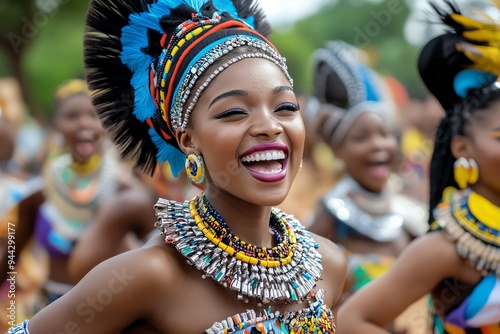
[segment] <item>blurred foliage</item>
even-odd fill
[[[88,2],[80,0],[0,0],[0,48],[0,76],[24,76],[23,84],[25,99],[29,100],[28,105],[33,113],[50,114],[52,106],[52,95],[57,85],[70,78],[82,76],[82,34],[84,27],[84,18]],[[394,76],[402,82],[413,96],[424,92],[416,71],[416,63],[418,49],[407,44],[403,35],[403,27],[409,12],[404,0],[340,0],[327,6],[315,15],[295,23],[292,27],[278,29],[270,36],[272,40],[288,60],[290,71],[295,80],[296,89],[303,94],[311,91],[310,58],[314,50],[323,45],[326,40],[340,39],[363,48],[371,57],[373,67],[383,74]],[[22,72],[16,73],[13,62],[19,62]],[[398,14],[391,13],[389,8],[398,8]],[[384,17],[383,12],[390,14]]]
[[[7,76],[16,76],[21,82],[24,97],[27,101],[32,113],[49,114],[52,107],[52,95],[57,86],[63,81],[76,76],[82,76],[83,65],[82,52],[82,35],[84,27],[84,18],[88,4],[88,1],[72,0],[0,0],[0,9],[1,13],[0,26],[1,46],[0,55],[0,77]],[[16,71],[17,63],[20,67],[20,71]]]
[[[382,74],[392,76],[402,82],[411,95],[424,95],[425,89],[418,76],[417,67],[417,61],[419,49],[408,44],[405,39],[403,33],[405,23],[410,11],[404,0],[384,0],[378,1],[356,0],[340,0],[323,8],[315,15],[300,21],[289,27],[276,29],[270,37],[282,54],[287,58],[289,69],[294,80],[297,91],[301,93],[311,93],[311,57],[315,49],[324,45],[326,41],[339,39],[364,50],[369,56],[372,67]]]

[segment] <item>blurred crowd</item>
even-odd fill
[[[0,298],[2,305],[8,305],[7,292],[10,284],[6,273],[15,271],[17,320],[27,318],[66,292],[98,263],[119,253],[140,247],[153,232],[155,219],[152,208],[158,197],[180,200],[188,199],[201,192],[183,174],[174,179],[167,164],[157,167],[152,176],[135,169],[132,163],[121,158],[104,132],[93,107],[83,80],[73,79],[61,84],[54,94],[54,103],[50,118],[42,125],[30,118],[20,96],[16,79],[3,78],[0,82],[0,220],[2,241],[3,291]],[[313,94],[301,96],[301,111],[307,131],[303,165],[288,197],[280,208],[294,215],[307,227],[341,245],[349,256],[349,273],[344,298],[384,272],[409,242],[427,230],[428,177],[435,130],[444,111],[432,96],[409,96],[402,84],[394,77],[384,77],[369,68],[358,49],[355,64],[366,69],[371,77],[362,82],[378,93],[377,102],[384,102],[383,119],[366,113],[355,117],[347,124],[341,110],[348,110],[363,101],[353,101],[348,93],[349,79],[341,77],[342,69],[328,62],[328,57],[337,57],[340,62],[349,62],[337,53],[340,49],[349,47],[337,41],[312,55],[315,60],[315,85]],[[426,332],[426,301],[393,325],[398,332]],[[399,220],[401,215],[402,225],[395,230],[368,226],[382,226],[384,221]],[[15,235],[15,252],[5,252],[9,235]],[[4,316],[1,321],[4,330],[14,323]],[[415,320],[415,312],[419,312],[419,321]],[[16,270],[9,270],[8,265],[14,265]],[[358,228],[360,222],[367,226]]]

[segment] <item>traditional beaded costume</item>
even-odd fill
[[[132,158],[147,171],[152,171],[157,162],[168,161],[175,176],[184,166],[186,156],[178,147],[176,135],[190,124],[190,115],[204,90],[220,73],[233,64],[247,58],[265,59],[275,64],[292,83],[287,71],[285,60],[264,36],[269,28],[260,10],[252,0],[140,0],[93,0],[88,14],[85,42],[85,60],[86,72],[94,103],[103,122],[124,156]],[[233,235],[228,226],[204,196],[182,203],[160,199],[156,207],[159,227],[167,245],[174,247],[194,266],[200,270],[200,275],[237,292],[239,299],[253,298],[259,301],[261,309],[232,316],[214,324],[206,333],[335,333],[335,325],[332,314],[323,301],[323,292],[314,290],[322,272],[321,257],[317,250],[319,246],[294,218],[274,208],[270,218],[270,228],[279,245],[269,249],[248,244]],[[301,311],[283,314],[274,312],[267,307],[278,301],[293,302],[309,301],[309,307]],[[17,329],[21,334],[27,330],[21,324]]]
[[[435,333],[449,333],[453,334],[472,333],[493,333],[500,330],[500,283],[500,229],[499,225],[500,209],[478,194],[469,190],[461,191],[451,188],[447,188],[443,197],[443,201],[436,210],[436,222],[431,226],[431,230],[443,230],[451,241],[456,242],[457,252],[480,272],[485,276],[471,289],[467,297],[462,300],[449,310],[443,319],[435,316]]]
[[[482,12],[478,21],[462,14],[456,5],[451,1],[446,1],[447,9],[434,7],[441,19],[449,28],[449,32],[433,39],[426,44],[421,53],[419,60],[419,72],[424,82],[446,111],[437,133],[442,136],[437,138],[431,166],[431,175],[437,175],[436,179],[431,181],[431,190],[430,207],[435,208],[431,216],[432,222],[430,231],[442,230],[450,241],[455,242],[457,253],[483,276],[475,285],[469,286],[467,292],[452,305],[442,317],[435,315],[434,333],[495,333],[500,331],[500,208],[466,186],[477,181],[458,183],[457,176],[453,179],[454,160],[450,147],[451,137],[461,133],[465,119],[471,117],[472,110],[480,109],[482,101],[494,96],[500,96],[500,84],[497,79],[500,74],[500,43],[498,22]]]
[[[347,133],[359,117],[367,112],[379,115],[390,129],[392,117],[391,113],[395,106],[388,94],[387,88],[380,76],[363,63],[361,51],[341,41],[329,41],[324,47],[317,50],[313,57],[315,81],[315,97],[318,103],[315,110],[306,108],[307,117],[315,126],[322,140],[332,146],[341,144]],[[338,239],[357,238],[367,238],[376,242],[391,242],[401,237],[405,230],[414,235],[422,235],[427,228],[425,207],[416,201],[386,189],[378,193],[369,192],[350,176],[346,175],[333,186],[321,199],[321,204],[335,221],[335,234]],[[347,249],[348,257],[348,270],[352,281],[350,285],[354,291],[379,276],[388,269],[393,262],[394,258],[373,253],[367,254],[354,254]],[[333,105],[332,109],[321,110],[321,104]]]
[[[292,216],[286,214],[275,208],[272,213],[270,226],[279,241],[278,247],[267,249],[247,244],[235,237],[227,225],[203,195],[183,203],[160,199],[155,207],[158,219],[157,225],[167,244],[173,244],[189,263],[201,271],[202,278],[210,278],[216,283],[238,292],[238,299],[248,301],[248,298],[257,298],[261,305],[281,301],[291,303],[309,300],[309,308],[296,312],[289,312],[285,314],[271,311],[272,307],[258,312],[252,310],[229,317],[207,329],[206,333],[255,333],[289,333],[335,333],[335,324],[332,313],[323,302],[324,291],[313,291],[314,287],[322,272],[321,257],[316,250],[319,246],[300,223]]]

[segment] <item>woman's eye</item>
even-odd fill
[[[280,105],[275,109],[275,112],[282,111],[291,111],[295,112],[300,110],[300,108],[298,105],[291,103],[284,103]]]
[[[239,115],[246,114],[246,112],[244,110],[240,109],[230,109],[215,115],[214,117],[217,119],[219,119],[230,116],[235,115]]]

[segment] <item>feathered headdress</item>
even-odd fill
[[[500,92],[500,85],[497,80],[500,73],[500,27],[497,22],[484,13],[479,14],[483,20],[475,20],[462,14],[455,2],[446,0],[444,8],[431,3],[438,16],[448,29],[446,33],[434,38],[425,45],[421,52],[418,62],[418,69],[423,82],[440,103],[446,112],[437,130],[434,150],[431,162],[430,185],[429,222],[432,223],[434,216],[434,209],[442,198],[443,190],[450,186],[458,187],[453,177],[454,162],[455,158],[451,151],[450,144],[453,137],[463,131],[464,121],[471,110],[470,106],[477,105],[484,99]]]
[[[448,32],[433,39],[425,45],[420,55],[418,66],[421,77],[429,90],[439,101],[446,111],[450,111],[456,103],[460,103],[474,90],[488,87],[495,83],[500,73],[500,24],[485,13],[478,14],[484,21],[477,20],[463,15],[455,3],[448,0],[444,2],[448,8],[441,8],[435,4],[431,3],[441,20],[448,28]],[[496,1],[497,6],[500,1]]]
[[[87,79],[93,100],[103,124],[125,157],[134,159],[147,172],[153,173],[156,163],[168,161],[175,176],[183,168],[185,156],[179,149],[176,138],[177,129],[183,131],[188,124],[189,116],[199,97],[210,81],[231,64],[246,58],[264,58],[274,62],[289,78],[285,62],[265,36],[270,30],[262,12],[252,0],[92,0],[87,16],[84,43],[84,60]],[[252,52],[239,51],[250,48]],[[200,86],[199,79],[205,81]]]
[[[362,51],[342,41],[329,41],[324,47],[317,50],[313,56],[313,68],[314,94],[320,103],[333,105],[345,111],[342,118],[334,117],[331,122],[327,122],[322,126],[330,128],[321,130],[326,133],[331,133],[333,142],[340,142],[354,122],[360,115],[366,112],[375,112],[385,117],[390,111],[393,106],[386,84],[381,77],[364,63]]]

